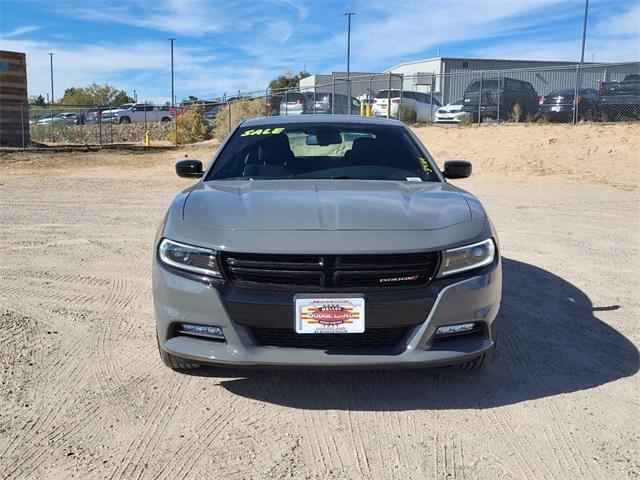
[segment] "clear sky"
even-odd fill
[[[346,68],[346,11],[356,12],[352,26],[352,71],[382,71],[400,62],[436,56],[438,50],[445,56],[576,61],[580,55],[584,0],[344,0],[340,1],[266,0],[0,0],[0,49],[27,53],[29,93],[45,95],[49,90],[49,52],[54,52],[55,96],[59,97],[66,87],[108,82],[131,93],[137,90],[139,100],[162,102],[170,98],[170,62],[168,37],[176,37],[175,52],[176,97],[180,99],[190,95],[208,99],[228,91],[264,89],[270,80],[286,70],[325,73]],[[634,61],[640,59],[640,0],[591,0],[585,60],[590,61]]]

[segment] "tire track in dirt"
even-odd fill
[[[272,421],[281,416],[283,412],[270,409],[266,404],[252,405],[250,409],[240,407],[243,398],[235,395],[215,399],[216,412],[223,410],[224,414],[216,413],[210,415],[203,425],[194,431],[193,437],[198,439],[199,448],[193,449],[193,442],[191,438],[185,440],[172,457],[181,459],[180,463],[166,464],[163,469],[152,477],[155,480],[171,480],[178,478],[185,480],[192,478],[206,477],[207,473],[203,473],[199,476],[193,473],[203,456],[213,448],[215,442],[224,431],[234,428],[234,436],[237,440],[237,433],[239,428],[246,430],[259,423],[259,428],[248,438],[255,443],[255,438],[268,439],[273,442],[273,432],[269,430],[270,423],[265,421],[267,418]],[[229,464],[217,465],[216,470],[218,478],[230,478],[238,468],[237,462],[229,462]],[[257,390],[265,388],[264,381],[267,381],[261,373],[257,373],[255,380],[244,392],[249,398]],[[233,450],[232,445],[227,444],[228,452],[235,451],[238,452],[242,451],[241,446],[236,443],[237,449]],[[257,409],[262,410],[269,409],[269,417],[259,414]],[[255,465],[252,465],[251,475],[255,474]],[[246,464],[242,461],[241,467],[246,468]],[[267,446],[268,451],[272,452],[271,448]],[[203,437],[205,441],[200,441]],[[244,476],[238,478],[248,478]]]
[[[600,468],[593,462],[587,461],[582,454],[581,448],[577,447],[573,438],[566,433],[566,426],[563,421],[565,417],[559,410],[555,402],[544,398],[540,405],[547,413],[540,413],[538,408],[534,408],[541,422],[551,417],[556,418],[555,422],[542,429],[554,462],[565,475],[575,475],[578,471],[583,478],[587,478],[586,474]],[[524,371],[525,367],[531,372],[531,358],[527,359],[517,343],[509,333],[502,331],[501,336],[501,343],[505,340],[502,351],[507,358],[506,362]],[[544,380],[536,373],[546,371],[542,366],[541,368],[533,370],[534,374],[527,375],[525,381],[530,384],[532,389],[541,391],[545,389]]]
[[[39,450],[20,454],[14,460],[13,469],[6,474],[8,479],[21,473],[28,475],[37,468],[40,460],[46,455],[50,453],[51,445],[42,446],[43,440],[47,437],[47,432],[54,431],[66,432],[76,427],[76,422],[72,419],[77,415],[81,416],[78,422],[88,423],[88,419],[82,415],[83,410],[70,405],[77,398],[76,391],[82,380],[80,373],[84,370],[82,363],[74,356],[68,356],[72,360],[64,364],[59,376],[68,382],[55,382],[51,392],[44,390],[41,393],[44,401],[37,402],[38,406],[29,420],[24,423],[22,428],[23,436],[20,443],[29,443]],[[53,406],[49,404],[48,399],[54,400]],[[18,446],[19,442],[14,442],[14,447]],[[51,386],[50,381],[45,387]],[[60,425],[52,428],[56,423]],[[11,450],[7,455],[12,454]],[[71,411],[71,415],[66,414]]]
[[[131,406],[134,399],[130,397],[130,392],[120,374],[119,369],[115,364],[115,358],[126,361],[120,363],[121,367],[126,367],[139,362],[140,355],[144,355],[143,349],[139,349],[130,355],[114,357],[114,349],[129,338],[127,334],[131,327],[131,321],[127,321],[127,309],[139,294],[130,283],[118,277],[107,281],[110,288],[96,316],[96,323],[92,331],[92,343],[98,359],[92,363],[93,375],[102,393],[114,403],[126,419],[132,417]]]
[[[364,476],[371,477],[372,473],[370,464],[360,425],[358,420],[353,418],[357,412],[353,412],[351,406],[347,409],[346,413],[350,439],[353,445],[357,467],[361,475]]]
[[[110,479],[119,478],[129,478],[126,474],[129,469],[135,470],[137,463],[136,458],[141,458],[144,452],[153,440],[153,434],[159,429],[164,429],[171,419],[177,407],[176,403],[181,398],[185,391],[184,387],[191,378],[186,376],[181,376],[174,382],[165,382],[164,388],[156,393],[157,399],[151,407],[142,426],[143,431],[132,441],[128,445],[117,468],[113,470]]]

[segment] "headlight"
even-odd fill
[[[492,239],[487,240],[473,244],[444,251],[442,265],[440,271],[439,276],[445,276],[485,266],[490,264],[494,261],[495,253],[495,245]]]
[[[194,273],[210,276],[221,277],[216,260],[216,250],[189,245],[167,239],[163,239],[158,250],[161,262],[174,268]]]

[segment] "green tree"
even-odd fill
[[[28,101],[29,105],[34,106],[44,107],[45,105],[45,100],[43,96],[41,95],[36,96],[34,95],[35,96],[30,96]]]
[[[71,87],[66,89],[60,103],[64,105],[101,105],[110,106],[133,102],[133,98],[128,95],[124,90],[120,90],[108,84],[101,85],[94,83],[86,87]]]
[[[291,88],[297,88],[301,79],[311,76],[310,72],[302,71],[295,75],[289,69],[281,75],[274,79],[269,83],[269,87],[273,92],[277,92],[285,90]]]

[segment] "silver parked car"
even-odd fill
[[[463,111],[463,99],[461,98],[441,107],[436,111],[435,118],[435,123],[459,123],[464,120],[467,119],[471,120],[472,116],[469,112]]]
[[[501,264],[496,233],[481,203],[471,194],[447,182],[446,178],[462,178],[471,175],[471,163],[459,160],[445,162],[442,172],[414,134],[399,121],[340,115],[253,118],[240,124],[221,145],[205,172],[199,160],[182,160],[175,165],[178,175],[198,180],[174,199],[157,234],[153,255],[153,291],[159,351],[164,363],[175,370],[207,365],[336,367],[432,366],[455,365],[469,369],[481,367],[494,344],[493,322],[499,308],[501,296]]]

